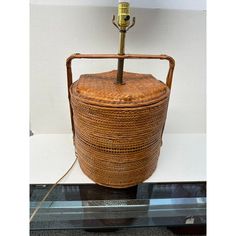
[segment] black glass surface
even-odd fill
[[[205,225],[206,223],[206,182],[192,182],[190,183],[143,183],[133,187],[124,189],[115,189],[104,187],[94,184],[62,184],[57,186],[42,205],[30,225],[31,230],[68,229],[96,229],[136,227],[161,226]],[[30,185],[30,212],[32,213],[35,208],[50,188],[51,185],[40,184],[42,185]]]

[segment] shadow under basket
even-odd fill
[[[167,82],[166,84],[158,80],[149,74],[143,74],[123,72],[124,85],[115,83],[117,74],[116,70],[108,72],[92,74],[85,74],[80,76],[79,80],[72,83],[72,75],[70,65],[71,59],[67,65],[69,97],[70,102],[72,126],[75,150],[81,168],[84,173],[97,184],[114,188],[127,188],[138,184],[144,181],[152,175],[156,168],[162,142],[162,135],[166,118],[174,65],[174,61],[169,60],[169,56],[155,56],[155,59],[167,59],[170,63],[170,68],[167,77]],[[80,54],[70,58],[89,58]]]

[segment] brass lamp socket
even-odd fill
[[[125,28],[129,26],[130,22],[130,18],[129,3],[127,2],[120,2],[118,5],[118,24],[121,28]]]

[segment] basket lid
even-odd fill
[[[72,85],[70,89],[71,95],[76,98],[85,103],[87,103],[101,106],[124,107],[133,107],[147,105],[156,103],[160,101],[169,96],[169,89],[166,84],[158,80],[150,74],[143,74],[127,72],[123,72],[123,76],[125,84],[121,85],[115,83],[117,73],[116,69],[112,71],[107,72],[92,74],[87,74],[81,75],[79,80],[75,81]]]

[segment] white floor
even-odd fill
[[[145,182],[176,182],[181,181],[185,182],[192,181],[206,181],[206,134],[165,134],[157,168],[154,174]],[[64,174],[71,165],[75,158],[74,149],[72,141],[72,135],[68,134],[37,134],[30,137],[30,184],[54,183]],[[84,175],[79,166],[78,161],[73,169],[64,179],[61,183],[94,183],[88,177]]]

